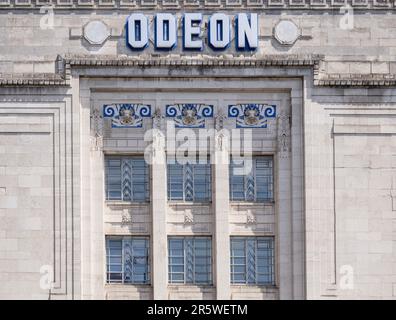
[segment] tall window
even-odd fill
[[[149,249],[149,239],[146,237],[115,237],[111,236],[106,239],[107,271],[107,282],[112,283],[148,284],[150,280]]]
[[[231,237],[231,284],[274,285],[274,241],[273,237]]]
[[[176,162],[168,165],[168,172],[167,176],[168,182],[168,200],[192,201],[201,202],[211,202],[211,167],[209,159],[206,163],[198,163],[198,159],[196,164],[189,163],[185,164],[180,164]]]
[[[273,156],[258,156],[247,160],[231,159],[230,166],[230,199],[233,201],[273,201]]]
[[[143,157],[132,157],[128,156],[118,157],[109,156],[105,158],[106,174],[106,200],[117,200],[139,202],[149,201],[149,172],[147,164]]]
[[[168,257],[169,261],[169,283],[194,284],[212,284],[212,262],[211,237],[170,237],[168,240],[168,249],[169,253]]]

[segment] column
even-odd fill
[[[214,245],[215,263],[215,280],[217,292],[215,297],[218,299],[231,299],[230,280],[230,247],[229,224],[229,150],[229,136],[220,131],[216,133],[215,141],[214,164],[214,203],[215,225]]]
[[[291,200],[291,170],[290,147],[290,114],[283,110],[278,116],[278,120],[277,161],[277,178],[276,182],[277,188],[276,201],[278,221],[278,248],[277,252],[279,267],[279,293],[280,299],[292,299],[293,284],[292,263],[292,232],[291,217],[292,213]],[[283,103],[285,108],[288,104]]]
[[[160,114],[156,113],[153,120],[154,127],[152,147],[152,181],[151,185],[152,213],[152,248],[151,252],[152,260],[152,272],[153,294],[153,299],[167,299],[167,279],[168,267],[167,256],[166,211],[167,203],[166,180],[166,165],[165,142],[165,135],[160,131],[162,119]]]

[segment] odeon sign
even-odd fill
[[[208,17],[207,24],[207,41],[210,48],[214,50],[225,50],[230,47],[232,40],[231,29],[235,27],[235,49],[241,51],[251,51],[257,49],[259,33],[258,30],[258,15],[255,13],[237,13],[233,18],[228,15],[221,13],[215,13]],[[157,13],[154,17],[154,25],[153,29],[154,37],[153,42],[155,50],[173,50],[178,44],[178,19],[174,14],[168,13]],[[149,46],[150,38],[150,29],[149,18],[145,15],[141,13],[132,13],[127,20],[126,29],[127,45],[134,50],[143,50]],[[204,42],[203,44],[202,33],[203,15],[200,13],[184,13],[181,20],[182,38],[182,46],[183,50],[194,50],[198,51],[203,50]]]

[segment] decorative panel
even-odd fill
[[[232,118],[236,118],[236,128],[267,128],[268,123],[267,122],[269,118],[276,118],[276,105],[259,104],[255,104],[251,103],[249,104],[243,104],[229,105],[229,111],[228,115]]]
[[[112,104],[110,105],[104,105],[103,114],[104,118],[105,117],[111,118],[111,123],[113,128],[139,128],[143,126],[143,117],[151,117],[151,106],[143,104]]]
[[[213,118],[213,106],[211,105],[187,103],[189,104],[182,104],[166,105],[166,117],[174,117],[175,127],[178,128],[205,128],[205,118]]]

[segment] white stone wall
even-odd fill
[[[185,298],[208,299],[222,298],[243,299],[394,299],[396,295],[395,226],[395,143],[394,113],[396,90],[386,82],[395,78],[396,30],[393,14],[363,10],[355,13],[353,30],[340,30],[340,15],[333,11],[311,11],[307,14],[284,10],[285,15],[263,14],[260,19],[260,49],[253,55],[245,54],[246,58],[254,60],[273,54],[279,55],[287,61],[296,55],[324,54],[317,71],[312,65],[263,65],[259,67],[202,67],[179,65],[166,67],[96,66],[74,66],[67,87],[22,85],[21,81],[0,90],[0,298],[80,299],[181,299]],[[103,139],[94,137],[91,117],[106,103],[137,101],[159,107],[186,99],[215,104],[215,114],[230,102],[261,101],[276,104],[291,115],[290,144],[286,154],[279,147],[277,126],[256,133],[253,143],[254,153],[275,155],[275,203],[262,205],[230,203],[224,195],[228,189],[228,173],[220,165],[214,168],[214,201],[208,205],[169,204],[166,199],[164,166],[152,171],[152,204],[139,206],[105,202],[103,153],[141,154],[147,144],[142,140],[145,130],[151,127],[151,120],[147,118],[143,129],[111,129],[105,120]],[[155,52],[133,53],[126,48],[123,28],[127,12],[117,16],[90,11],[55,11],[55,29],[40,29],[41,15],[36,11],[29,15],[17,10],[1,10],[0,18],[0,79],[26,79],[31,73],[44,80],[54,73],[56,55],[77,54],[90,55],[90,60],[107,54],[117,58],[138,56],[150,60]],[[256,235],[270,234],[276,236],[276,288],[269,288],[228,285],[229,235]],[[154,279],[151,286],[106,285],[105,280],[105,234],[144,234],[152,237]],[[167,285],[166,236],[176,234],[206,234],[214,237],[214,287]],[[273,28],[280,19],[291,19],[301,28],[302,36],[293,46],[282,46],[273,38]],[[101,46],[91,46],[83,37],[83,27],[88,21],[100,18],[109,26],[111,37]],[[353,87],[341,79],[371,79],[382,78],[377,87]],[[39,285],[46,275],[41,266],[54,266],[54,284],[50,290]],[[332,87],[313,84],[318,72],[320,76],[341,80]],[[236,59],[231,54],[240,55],[231,50],[226,53],[225,59]],[[202,54],[218,56],[222,54],[205,50]],[[194,223],[185,223],[185,216],[192,216]],[[226,126],[233,126],[232,120],[226,120]],[[246,222],[253,216],[255,223]],[[175,53],[184,55],[178,48]],[[167,57],[176,60],[183,57]]]
[[[322,54],[326,56],[323,70],[330,74],[394,74],[396,67],[396,44],[394,40],[396,32],[396,26],[392,14],[377,14],[373,11],[355,10],[353,14],[353,27],[349,29],[345,27],[345,15],[336,8],[330,11],[315,11],[307,15],[300,11],[284,10],[282,15],[274,14],[246,9],[239,9],[261,14],[259,24],[259,49],[253,54],[258,55],[281,54]],[[129,12],[124,10],[112,15],[103,14],[99,10],[96,15],[90,15],[90,10],[65,12],[54,10],[53,28],[47,27],[47,11],[26,15],[16,11],[0,11],[0,42],[7,45],[0,47],[0,72],[7,73],[54,72],[55,67],[54,62],[57,55],[72,54],[91,54],[136,56],[141,52],[132,52],[126,45],[124,25]],[[283,46],[273,37],[274,28],[280,20],[290,20],[298,26],[301,36],[293,45]],[[84,26],[92,20],[101,20],[107,25],[110,36],[102,45],[92,45],[84,37]],[[205,47],[203,53],[211,55],[231,54],[251,56],[250,53],[235,52],[233,43],[231,48],[225,52],[216,52]],[[204,12],[205,20],[212,12],[222,10],[215,7],[211,10],[195,9]],[[178,54],[182,53],[180,42],[182,35],[179,29],[179,45],[172,53]],[[145,13],[150,16],[162,10],[146,10]],[[142,53],[155,53],[151,45]],[[207,34],[204,30],[203,35],[205,40]],[[223,11],[231,15],[232,11]],[[193,52],[186,55],[195,55]]]
[[[345,90],[338,96],[329,96],[328,92],[318,91],[312,95],[307,108],[315,108],[315,113],[307,110],[306,127],[306,160],[306,179],[307,261],[307,287],[307,296],[313,298],[394,299],[395,266],[394,253],[394,240],[393,187],[395,172],[393,160],[395,147],[392,105],[394,105],[393,90]]]
[[[88,192],[83,198],[93,205],[103,203],[104,207],[95,205],[96,210],[83,212],[83,216],[97,216],[96,223],[104,216],[104,230],[99,227],[98,240],[94,241],[92,229],[83,236],[83,247],[91,243],[96,249],[82,259],[90,261],[91,266],[97,266],[97,276],[95,290],[83,288],[82,296],[112,299],[127,297],[131,299],[163,298],[168,299],[201,299],[230,298],[239,299],[245,294],[247,298],[266,299],[303,297],[302,279],[299,275],[295,278],[292,269],[293,260],[290,252],[291,230],[291,190],[282,186],[284,181],[291,182],[291,170],[288,163],[293,158],[289,152],[278,158],[278,119],[269,120],[268,129],[254,129],[252,145],[254,154],[268,154],[274,156],[275,168],[275,204],[229,203],[228,197],[228,167],[224,165],[215,163],[212,169],[213,188],[212,203],[206,204],[191,204],[180,202],[167,202],[166,180],[166,176],[157,176],[166,170],[164,166],[151,170],[151,206],[105,201],[101,195],[104,183],[102,150],[92,149],[90,159],[95,154],[101,167],[91,165],[90,174],[97,177],[98,193]],[[258,102],[276,105],[278,114],[290,114],[290,96],[287,88],[291,83],[285,83],[283,91],[263,92],[261,88],[266,87],[268,82],[260,81],[228,81],[226,87],[223,81],[209,80],[186,83],[178,81],[159,81],[147,79],[143,81],[136,80],[119,83],[118,90],[125,90],[122,95],[111,91],[112,81],[84,81],[80,89],[90,94],[89,104],[81,106],[85,108],[92,107],[91,113],[101,112],[104,104],[133,102],[151,105],[152,110],[159,109],[164,117],[166,104],[186,101],[212,104],[215,110],[213,114],[228,113],[228,103]],[[268,235],[275,235],[276,251],[276,288],[266,288],[229,285],[229,236]],[[102,241],[106,235],[149,235],[152,239],[152,266],[153,278],[151,286],[114,285],[110,284],[103,286],[105,271],[105,254]],[[213,237],[214,285],[205,287],[167,284],[167,249],[159,247],[167,242],[167,237],[176,235],[207,235]],[[111,128],[110,119],[104,117],[102,142],[104,154],[144,154],[148,143],[144,141],[144,133],[152,127],[151,119],[144,120],[143,128]],[[235,129],[235,119],[225,119],[225,129]],[[214,129],[215,121],[208,118],[205,129]],[[290,282],[294,279],[298,284],[298,288],[293,294]],[[300,140],[296,145],[296,157],[300,157],[299,148]],[[296,120],[302,110],[296,105]],[[87,281],[92,282],[93,274],[87,275]],[[89,117],[81,119],[88,126]],[[295,127],[301,129],[301,122],[297,121]],[[227,174],[224,180],[219,169]],[[298,86],[293,83],[293,89],[298,91]],[[296,259],[302,264],[302,255]],[[242,82],[245,89],[240,89]],[[210,156],[215,157],[213,151]],[[273,87],[278,85],[272,82]],[[300,194],[299,203],[302,199]]]
[[[3,299],[60,299],[70,298],[73,294],[73,272],[80,269],[75,264],[79,258],[78,199],[73,197],[73,188],[79,185],[73,181],[79,176],[72,174],[73,164],[78,165],[78,159],[72,159],[72,141],[78,134],[78,128],[73,134],[71,128],[73,116],[70,99],[65,92],[48,93],[39,103],[30,95],[26,95],[15,89],[8,89],[2,92],[0,103],[0,167],[1,193],[0,198],[1,226],[0,271],[2,284],[0,294]],[[74,140],[77,147],[79,140]]]

